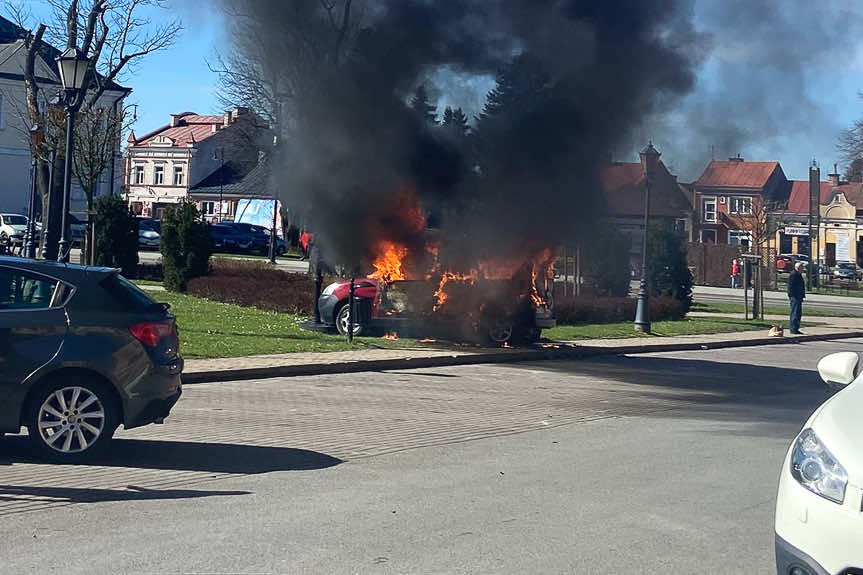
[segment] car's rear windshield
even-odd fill
[[[118,273],[115,273],[110,275],[104,280],[100,284],[113,298],[130,311],[145,311],[153,306],[156,302],[147,293]]]
[[[3,221],[8,225],[26,225],[27,221],[24,216],[12,215],[3,215]]]

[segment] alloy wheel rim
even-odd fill
[[[345,306],[339,314],[339,321],[342,328],[343,333],[347,334],[349,326],[349,309]],[[359,332],[360,327],[355,321],[354,328],[354,336]]]
[[[74,386],[56,390],[46,398],[39,409],[37,421],[38,431],[44,443],[52,449],[62,453],[76,453],[85,451],[99,439],[105,427],[105,414],[104,407],[96,394],[84,387]]]

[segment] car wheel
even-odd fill
[[[491,321],[488,326],[487,335],[491,342],[501,344],[508,342],[512,338],[513,332],[513,326],[512,322],[505,318],[499,318]]]
[[[349,307],[345,302],[336,314],[336,326],[339,333],[344,336],[347,336],[349,324]],[[356,337],[362,335],[365,330],[364,326],[355,321],[353,328],[353,335]]]
[[[9,245],[9,238],[8,234],[4,231],[5,232],[0,232],[0,245]]]
[[[61,462],[73,462],[83,460],[98,453],[108,444],[119,423],[120,413],[114,394],[104,383],[82,377],[68,377],[51,382],[39,390],[33,399],[25,422],[31,444],[42,457]]]

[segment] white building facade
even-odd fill
[[[26,214],[31,183],[30,124],[26,109],[26,91],[24,79],[24,68],[27,50],[20,37],[21,29],[7,20],[0,18],[0,175],[0,212]],[[40,106],[47,107],[48,100],[54,97],[60,89],[60,82],[55,63],[47,61],[39,52],[36,59],[35,73],[40,90]],[[102,175],[95,196],[119,192],[122,181],[122,165],[121,142],[117,141],[112,170],[109,166]],[[103,93],[98,103],[101,108],[122,110],[124,99],[132,90],[115,85]],[[70,210],[81,219],[87,219],[87,206],[86,195],[76,183],[73,176]]]

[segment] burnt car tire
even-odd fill
[[[345,302],[338,310],[335,315],[335,322],[337,330],[341,336],[347,336],[348,330],[348,321],[349,307]],[[353,328],[353,334],[355,338],[362,335],[366,332],[366,327],[356,322],[355,321]]]
[[[121,413],[115,393],[104,382],[80,376],[57,378],[39,389],[30,401],[25,423],[31,445],[41,458],[59,462],[74,462],[83,461],[102,452],[110,441],[120,422]]]
[[[497,344],[503,344],[509,342],[513,337],[514,329],[512,321],[504,318],[494,320],[486,322],[486,335],[491,342]]]

